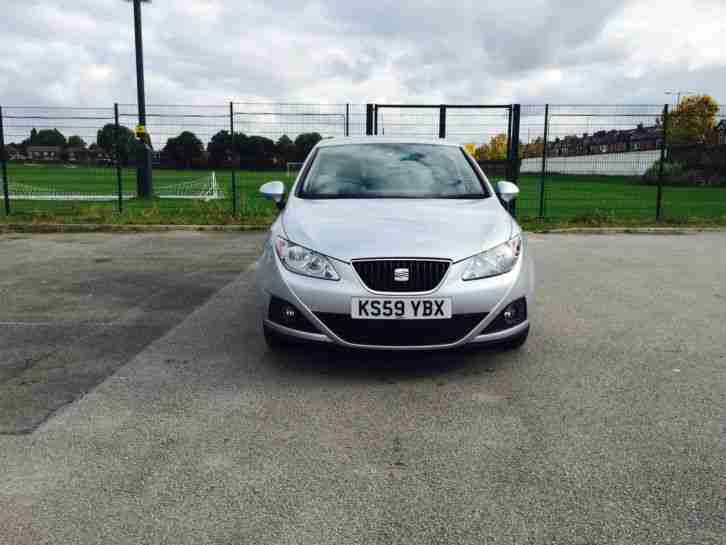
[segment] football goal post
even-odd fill
[[[225,198],[225,193],[217,180],[216,173],[213,172],[208,175],[191,180],[161,186],[156,188],[155,193],[157,197],[164,199],[197,199],[207,201],[221,199]]]

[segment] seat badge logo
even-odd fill
[[[398,282],[408,282],[410,274],[408,268],[395,268],[394,271],[394,280]]]

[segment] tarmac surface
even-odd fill
[[[275,353],[266,349],[255,312],[251,271],[263,234],[169,233],[162,234],[0,235],[0,543],[339,544],[346,543],[723,544],[726,537],[726,234],[667,235],[529,235],[538,275],[530,339],[520,351],[477,350],[425,353],[358,353],[311,347]]]

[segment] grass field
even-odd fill
[[[545,180],[545,218],[568,219],[592,215],[628,219],[655,219],[657,200],[657,187],[642,185],[638,179],[614,176],[548,175]],[[663,186],[662,207],[663,217],[681,220],[690,219],[726,219],[726,187],[677,187]],[[522,194],[518,204],[518,213],[524,217],[537,217],[539,213],[541,180],[539,175],[522,175],[519,181]]]
[[[117,169],[108,167],[83,167],[71,168],[61,165],[47,165],[31,166],[10,163],[8,167],[8,176],[10,181],[12,217],[32,217],[41,219],[71,217],[81,221],[100,221],[152,223],[170,222],[207,224],[216,223],[234,223],[242,219],[247,222],[265,222],[275,216],[276,210],[273,204],[262,198],[258,193],[259,185],[274,178],[286,181],[286,172],[239,171],[235,173],[238,209],[238,217],[232,216],[232,174],[228,171],[215,171],[218,184],[225,195],[223,199],[207,201],[192,199],[158,199],[146,200],[125,198],[123,203],[124,213],[121,218],[111,218],[112,214],[119,217],[117,200],[102,202],[88,202],[68,200],[24,200],[13,194],[13,189],[22,189],[26,186],[61,193],[75,193],[83,195],[118,195]],[[158,189],[182,183],[208,178],[212,172],[202,171],[156,169],[153,174],[154,187]],[[132,169],[122,169],[122,194],[134,194],[136,186],[136,171]]]
[[[124,214],[118,214],[118,203],[114,201],[98,203],[12,199],[12,215],[4,220],[21,219],[71,221],[107,221],[115,223],[254,223],[265,223],[275,216],[276,210],[272,204],[259,196],[258,189],[262,183],[275,179],[291,182],[285,172],[236,171],[238,216],[232,216],[232,172],[216,171],[217,181],[227,198],[208,202],[195,200],[163,199],[144,200],[130,199],[124,201]],[[637,179],[611,176],[550,175],[545,180],[545,217],[554,221],[572,221],[584,223],[651,222],[655,220],[657,187],[640,185]],[[10,163],[8,170],[11,189],[21,187],[17,184],[63,192],[101,195],[117,195],[116,169],[107,167],[84,167],[70,168],[57,164],[34,166]],[[726,222],[726,187],[712,188],[663,187],[663,217],[679,223]],[[519,218],[538,218],[540,202],[540,176],[523,174],[520,179],[521,196],[516,204]],[[154,173],[154,184],[156,188],[208,177],[210,172],[157,169]],[[132,193],[135,189],[136,172],[125,168],[122,172],[123,193]]]

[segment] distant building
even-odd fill
[[[627,151],[644,151],[660,149],[661,145],[661,137],[662,131],[660,127],[644,127],[640,124],[637,128],[630,132],[630,149]]]
[[[554,157],[590,155],[652,150],[659,149],[661,145],[661,128],[657,126],[645,127],[641,124],[635,129],[600,131],[593,134],[585,133],[581,136],[569,135],[562,138],[558,137],[547,143],[547,156]],[[541,143],[538,147],[532,144],[526,155],[528,157],[541,156]]]
[[[63,148],[59,146],[28,146],[27,151],[27,155],[31,160],[40,161],[57,161],[61,159],[61,155],[63,151]]]
[[[89,158],[89,150],[84,147],[69,147],[64,149],[64,155],[68,162],[87,162]]]
[[[7,159],[11,161],[20,161],[28,159],[22,152],[22,150],[13,144],[10,144],[5,147],[5,150],[7,155]]]
[[[112,160],[111,156],[102,148],[93,142],[86,151],[86,159],[90,162],[95,162],[99,164],[110,164]]]

